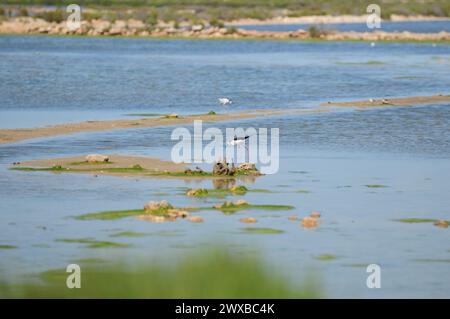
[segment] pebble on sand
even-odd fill
[[[449,222],[445,220],[439,220],[435,222],[434,221],[434,225],[441,228],[448,228],[449,226]]]
[[[300,223],[302,227],[306,228],[307,229],[313,229],[318,227],[319,223],[318,219],[308,216],[302,219]]]
[[[257,222],[256,218],[250,217],[246,217],[248,218],[241,218],[239,221],[243,223],[255,223]]]
[[[149,202],[144,205],[144,211],[146,212],[150,212],[161,209],[169,209],[173,208],[171,204],[170,204],[165,200],[163,200],[159,202],[151,201]]]
[[[204,222],[204,219],[202,217],[198,216],[192,216],[187,219],[192,222],[199,223]]]
[[[175,218],[168,217],[162,216],[149,215],[145,214],[146,215],[140,215],[136,217],[140,220],[157,223],[159,223],[167,221],[175,221]]]
[[[313,211],[310,215],[310,217],[315,218],[316,218],[316,219],[321,217],[321,214],[319,212],[315,211]]]
[[[105,162],[109,162],[110,159],[109,156],[98,154],[90,154],[85,157],[86,161],[90,163]]]

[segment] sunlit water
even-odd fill
[[[394,221],[400,218],[424,218],[449,219],[450,121],[449,104],[358,111],[350,109],[327,113],[256,119],[214,125],[222,129],[229,127],[278,127],[280,131],[280,170],[277,174],[240,182],[249,188],[268,189],[273,193],[248,193],[243,198],[254,204],[288,204],[297,207],[294,211],[250,211],[227,215],[215,211],[198,213],[206,219],[201,225],[179,220],[173,223],[151,224],[131,218],[112,221],[77,221],[73,216],[95,211],[140,208],[146,201],[167,199],[176,206],[202,206],[218,203],[217,199],[190,199],[183,195],[185,187],[213,187],[212,181],[182,181],[9,171],[9,164],[16,161],[93,153],[145,155],[170,159],[172,127],[135,129],[38,139],[0,146],[0,245],[16,245],[18,249],[0,250],[0,269],[4,277],[60,267],[84,257],[111,259],[118,255],[133,260],[146,257],[169,258],[191,253],[214,243],[223,243],[238,254],[261,254],[271,267],[296,280],[305,279],[313,268],[327,297],[450,297],[450,259],[449,230],[438,228],[429,223],[409,224]],[[450,49],[449,45],[407,44],[326,43],[251,41],[203,41],[26,37],[0,37],[0,127],[28,127],[89,119],[123,118],[128,113],[199,113],[211,110],[225,112],[216,102],[218,97],[227,96],[234,100],[231,110],[258,108],[315,108],[323,101],[447,93],[450,86]],[[58,238],[87,238],[132,243],[132,248],[87,249],[83,245],[55,242]],[[322,212],[323,224],[316,230],[306,230],[286,218],[292,214],[305,216],[313,210]],[[267,227],[283,230],[282,234],[244,234],[239,218],[254,216],[259,222],[253,227]],[[367,289],[366,265],[378,263],[382,270],[382,289]],[[149,232],[153,235],[140,238],[113,238],[109,236],[119,231]],[[326,261],[315,258],[323,254],[333,254],[337,259]],[[371,183],[388,186],[383,188],[367,188]]]

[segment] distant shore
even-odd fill
[[[315,16],[289,17],[281,16],[263,20],[257,19],[240,19],[231,21],[226,23],[228,25],[239,25],[243,26],[248,25],[269,25],[292,24],[327,24],[350,23],[366,23],[368,15],[313,15]],[[400,22],[409,21],[413,22],[428,21],[450,21],[450,17],[440,17],[421,15],[406,16],[402,15],[391,15],[389,20],[383,18],[382,22]]]
[[[171,24],[158,24],[150,29],[142,20],[133,19],[109,21],[100,19],[82,21],[80,27],[75,30],[69,30],[64,22],[49,22],[39,18],[25,17],[7,18],[0,22],[0,34],[38,34],[61,35],[106,36],[166,37],[181,38],[218,39],[287,39],[310,40],[349,41],[401,41],[446,42],[450,41],[450,32],[427,33],[399,32],[386,32],[382,31],[364,32],[325,30],[318,28],[312,28],[308,30],[284,31],[268,31],[246,30],[234,27],[215,26],[200,24],[175,26]],[[328,19],[337,19],[335,16]]]

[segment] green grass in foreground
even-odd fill
[[[184,210],[193,211],[216,210],[221,211],[226,214],[230,214],[234,213],[238,211],[251,209],[270,210],[287,210],[294,209],[294,207],[289,205],[264,205],[266,204],[258,205],[248,204],[236,205],[232,203],[227,204],[229,205],[223,205],[220,207],[199,207],[181,208]],[[145,209],[130,209],[132,210],[127,210],[107,211],[91,213],[80,215],[75,217],[75,219],[82,220],[115,220],[123,218],[141,215],[150,213],[143,210]],[[164,209],[153,211],[152,210],[151,215],[157,215],[164,216],[168,211]]]
[[[68,273],[63,269],[52,270],[40,274],[40,282],[13,284],[4,282],[0,284],[0,297],[5,298],[177,298],[203,298],[207,299],[216,298],[317,298],[321,296],[319,289],[312,279],[307,282],[295,284],[278,273],[268,268],[260,258],[252,258],[241,254],[237,256],[229,253],[224,249],[204,251],[177,259],[177,263],[169,264],[158,262],[146,262],[131,266],[125,263],[113,262],[109,264],[103,263],[99,265],[88,263],[82,267],[81,289],[67,289],[66,284]]]

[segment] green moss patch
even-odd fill
[[[127,217],[140,215],[145,213],[143,209],[136,209],[134,210],[126,210],[110,211],[106,211],[86,214],[74,217],[77,219],[80,220],[114,220],[123,218]]]
[[[163,116],[163,114],[157,113],[132,113],[128,114],[125,114],[125,116],[142,117],[154,117]]]
[[[86,244],[88,248],[125,248],[131,246],[130,244],[121,243],[106,241],[98,241],[94,239],[90,238],[82,238],[80,239],[56,239],[57,242]]]
[[[221,205],[217,205],[213,207],[213,209],[221,211],[228,214],[237,212],[237,211],[253,209],[268,210],[287,210],[294,209],[294,207],[289,205],[255,205],[247,203],[242,204],[238,204],[229,202],[226,202]]]
[[[386,188],[389,186],[378,184],[368,184],[364,186],[367,186],[365,187],[372,188]]]
[[[281,234],[285,232],[282,230],[271,228],[260,228],[252,227],[248,227],[246,228],[242,228],[241,231],[250,234]]]
[[[1,246],[0,244],[0,249],[14,249],[18,248],[18,247],[14,245],[10,245],[2,244]]]
[[[438,219],[420,218],[403,218],[401,219],[396,219],[395,221],[406,223],[430,223],[438,221],[436,220]]]
[[[74,166],[85,165],[89,166],[90,165],[105,165],[114,164],[114,163],[109,161],[107,162],[94,162],[83,161],[79,162],[75,162],[69,163],[70,166]]]
[[[321,254],[323,255],[319,255],[315,257],[315,259],[323,261],[329,261],[337,259],[337,256],[330,254]]]
[[[109,236],[111,237],[143,237],[149,235],[146,233],[140,232],[128,231],[125,231],[121,232],[115,233],[111,235]]]

